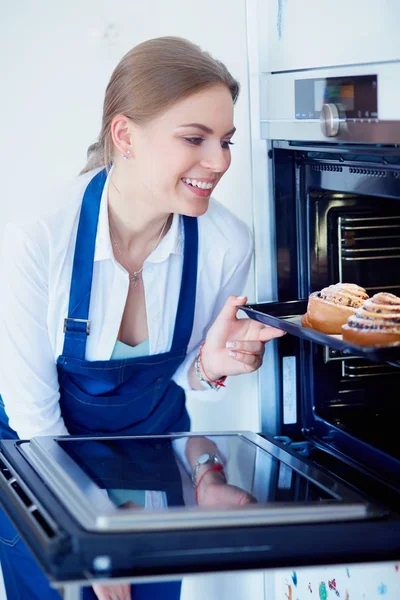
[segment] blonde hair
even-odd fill
[[[225,85],[230,92],[234,103],[237,99],[240,87],[223,63],[215,59],[209,54],[193,43],[180,37],[159,37],[144,42],[136,46],[123,57],[113,72],[106,90],[103,108],[102,126],[98,141],[89,147],[87,153],[87,163],[81,174],[99,167],[109,167],[113,158],[113,144],[111,134],[111,123],[116,114],[124,114],[138,124],[144,124],[157,116],[175,103],[203,89],[218,85]]]

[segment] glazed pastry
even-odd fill
[[[338,283],[311,294],[309,297],[307,309],[307,313],[303,315],[301,321],[303,326],[308,327],[327,334],[342,334],[341,328],[356,311],[368,299],[368,295],[365,289],[355,284]]]
[[[356,311],[342,328],[342,334],[344,340],[354,344],[364,346],[387,345],[395,343],[400,343],[400,298],[392,294],[383,292],[376,294],[366,301],[363,306]]]

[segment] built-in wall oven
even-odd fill
[[[382,290],[400,296],[400,111],[397,106],[395,76],[399,74],[400,64],[392,64],[277,73],[265,77],[261,96],[266,106],[261,126],[264,137],[268,140],[269,208],[269,225],[261,218],[256,218],[258,304],[253,305],[247,314],[261,320],[259,313],[273,314],[289,321],[305,309],[308,294],[338,282],[355,283],[365,288],[370,296]],[[391,355],[353,353],[335,340],[331,344],[316,343],[298,329],[299,335],[287,335],[278,342],[274,365],[276,395],[271,395],[272,368],[267,365],[260,375],[260,398],[264,427],[276,432],[283,442],[308,455],[312,460],[382,498],[390,489],[398,495],[400,487],[400,448],[397,422],[400,376],[400,348],[391,348]],[[268,272],[276,272],[273,295],[263,293]],[[266,209],[256,205],[256,216]],[[263,244],[263,232],[270,245]],[[276,303],[263,303],[267,299]]]
[[[362,148],[311,146],[276,142],[273,149],[278,280],[278,300],[282,302],[306,298],[311,293],[337,282],[356,283],[365,288],[370,296],[380,291],[400,294],[400,158],[392,148]],[[356,463],[365,464],[379,476],[386,465],[392,464],[388,457],[400,458],[397,423],[395,417],[399,398],[400,368],[382,361],[372,361],[360,356],[344,355],[340,350],[287,336],[281,343],[281,356],[284,361],[287,377],[297,381],[297,419],[285,414],[285,406],[293,400],[284,396],[287,389],[282,381],[283,434],[297,439],[307,429],[309,438],[316,436],[339,451],[350,455]]]

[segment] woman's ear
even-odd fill
[[[117,151],[121,153],[124,158],[132,157],[133,152],[132,143],[132,139],[131,124],[128,118],[125,115],[119,114],[113,118],[111,125],[111,134],[114,145]]]

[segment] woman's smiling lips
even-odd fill
[[[216,184],[216,180],[209,180],[201,178],[197,179],[193,178],[182,178],[181,180],[185,187],[189,189],[193,193],[198,196],[203,197],[208,197],[211,193]]]

